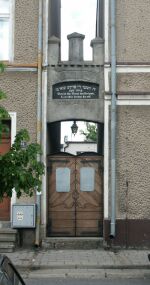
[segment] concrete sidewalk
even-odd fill
[[[15,252],[5,254],[9,257],[19,270],[19,271],[28,273],[28,276],[33,277],[42,276],[46,277],[50,276],[55,277],[78,276],[93,277],[100,276],[105,278],[111,276],[115,276],[119,274],[119,276],[134,277],[146,277],[150,278],[150,263],[147,256],[150,251],[148,250],[118,250],[114,252],[110,250],[98,249],[100,250],[35,250],[31,250],[16,250]]]

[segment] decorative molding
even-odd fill
[[[124,66],[117,66],[116,68],[116,72],[118,73],[122,73],[126,74],[131,73],[150,73],[150,66],[148,65],[142,66],[144,65],[138,66],[140,65],[131,66],[128,65]],[[106,64],[105,66],[104,64],[104,80],[105,88],[105,92],[110,92],[110,85],[109,87],[111,69],[110,65]]]
[[[104,3],[104,30],[105,46],[104,44],[105,48],[105,62],[108,62],[109,60],[109,28],[110,30],[109,25],[109,10],[110,2],[109,0],[105,0]]]

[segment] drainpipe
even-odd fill
[[[111,98],[111,217],[110,234],[110,238],[114,238],[116,233],[116,18],[116,0],[111,0],[111,93],[112,91]]]
[[[43,0],[39,0],[39,10],[38,29],[38,85],[37,104],[37,143],[40,144],[41,144],[41,126],[42,124],[41,119],[42,113],[41,115],[42,101],[42,20],[43,4]],[[37,246],[37,248],[40,244],[40,229],[41,211],[41,192],[36,191],[36,203],[37,207],[36,218],[36,223],[35,242],[35,246]],[[37,158],[39,162],[41,159],[40,155],[39,154]]]

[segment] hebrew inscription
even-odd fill
[[[91,83],[79,81],[73,81],[69,82],[64,82],[53,85],[53,99],[97,99],[99,96],[99,85],[95,83]]]

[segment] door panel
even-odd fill
[[[60,220],[60,219],[64,220],[68,220],[68,216],[70,215],[70,219],[74,219],[74,211],[69,211],[69,214],[68,211],[62,211],[64,212],[60,211],[52,211],[54,212],[49,212],[49,218],[51,219]]]
[[[76,216],[77,220],[87,220],[92,219],[90,220],[99,219],[100,213],[98,211],[94,211],[90,212],[88,210],[88,212],[84,210],[85,211],[78,211],[76,212]]]
[[[63,157],[54,157],[56,156],[52,157],[48,160],[49,170],[49,179],[48,208],[48,235],[51,236],[74,236],[75,234],[75,228],[74,224],[75,218],[75,207],[74,202],[72,197],[72,193],[74,182],[74,163],[70,158],[70,157],[65,158]],[[70,177],[70,182],[67,181],[67,192],[65,192],[65,187],[64,176],[60,177],[58,174],[58,169],[60,172],[60,169],[64,170],[64,174],[66,171],[66,169],[69,169],[71,174]],[[56,188],[59,188],[59,191],[55,191],[57,190]],[[57,187],[58,183],[61,184]],[[68,183],[70,187],[68,188]],[[61,190],[61,186],[62,184],[62,188]],[[58,179],[59,181],[56,180]]]
[[[10,219],[10,198],[7,197],[2,199],[4,200],[1,202],[0,203],[0,220],[3,221],[9,221]]]
[[[77,214],[76,219],[76,236],[97,236],[102,235],[103,213],[103,199],[102,176],[102,158],[98,157],[94,157],[88,156],[90,157],[77,157],[76,160],[77,186],[77,190],[79,194],[76,209]],[[87,174],[90,177],[86,177],[86,168],[87,170]],[[83,177],[86,181],[81,181]],[[88,220],[84,217],[87,216]],[[84,174],[82,178],[82,174]]]
[[[82,157],[64,156],[60,157],[56,156],[50,156],[48,159],[48,220],[48,236],[102,236],[103,216],[103,196],[102,173],[102,157],[96,156]],[[65,179],[65,174],[67,178]]]
[[[0,220],[3,221],[9,221],[10,219],[10,198],[6,197],[5,197],[1,203],[0,201]],[[8,152],[11,146],[11,140],[10,135],[3,135],[2,139],[0,143],[0,155],[2,155]],[[9,123],[8,121],[8,125],[9,127]]]

